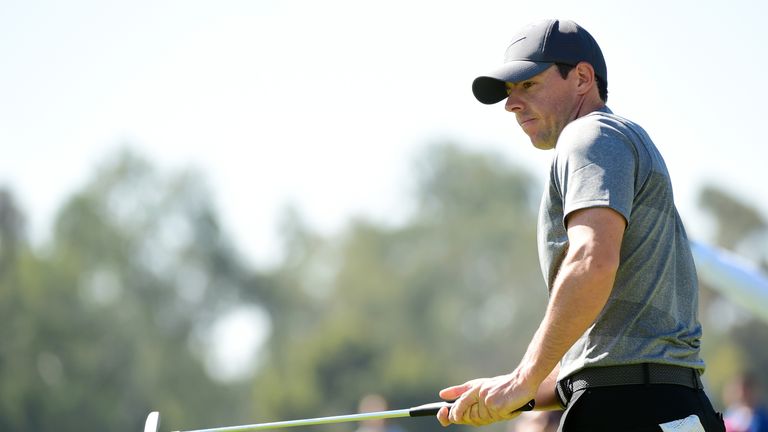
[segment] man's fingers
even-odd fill
[[[448,417],[449,417],[449,408],[447,407],[444,407],[440,408],[437,414],[437,418],[440,424],[444,427],[449,426],[451,423]]]
[[[439,396],[446,400],[454,401],[451,408],[448,411],[447,420],[451,423],[461,423],[467,409],[471,406],[471,402],[466,399],[472,388],[472,382],[468,382],[463,384],[450,387],[444,389],[439,392]]]
[[[439,394],[440,398],[451,401],[457,399],[468,390],[471,386],[467,383],[458,385],[446,388],[440,391]]]
[[[473,404],[477,403],[478,400],[475,391],[465,391],[451,406],[449,418],[453,423],[462,423],[466,414]]]
[[[478,424],[479,416],[479,411],[478,413],[479,406],[475,402],[470,408],[465,411],[465,415],[463,417],[463,422],[466,424],[474,425],[476,426],[480,424]]]
[[[482,403],[478,404],[478,413],[481,419],[484,419],[484,421],[488,422],[497,420],[493,414],[488,408],[486,404]]]
[[[478,426],[513,418],[520,414],[514,411],[523,405],[516,405],[521,397],[526,396],[519,391],[510,391],[509,376],[498,376],[500,377],[472,380],[460,385],[445,388],[439,393],[442,398],[449,400],[454,400],[450,408],[443,408],[438,413],[438,420],[444,426],[451,424],[466,424]]]

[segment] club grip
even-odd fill
[[[414,417],[431,416],[436,415],[439,410],[443,407],[451,407],[453,403],[447,402],[437,402],[414,407],[409,410],[409,416]],[[515,412],[530,411],[534,409],[535,405],[535,400],[532,399],[527,403],[521,407],[514,411]]]

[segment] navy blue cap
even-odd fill
[[[505,63],[500,67],[474,80],[472,87],[475,97],[484,104],[493,104],[504,100],[507,96],[505,82],[515,83],[529,79],[545,70],[555,63],[575,65],[582,61],[591,64],[595,71],[595,74],[607,83],[607,68],[602,52],[594,38],[584,29],[572,21],[551,19],[536,22],[529,25],[513,38],[505,53]]]

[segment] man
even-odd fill
[[[554,150],[549,179],[542,199],[538,225],[539,257],[550,295],[546,313],[517,368],[507,375],[473,380],[441,391],[440,397],[456,401],[450,409],[442,408],[437,416],[442,425],[457,424],[482,425],[516,417],[515,410],[534,398],[538,409],[566,409],[559,429],[566,432],[689,430],[724,431],[722,421],[703,392],[700,377],[705,365],[699,356],[701,327],[697,319],[697,278],[686,235],[673,201],[670,179],[662,157],[645,131],[634,123],[613,114],[605,105],[607,98],[607,69],[600,47],[588,32],[571,21],[547,20],[531,24],[511,40],[503,66],[473,81],[473,93],[480,102],[490,104],[506,100],[506,110],[512,113],[535,147]]]

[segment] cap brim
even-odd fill
[[[507,96],[506,86],[505,83],[509,82],[514,83],[529,79],[550,67],[554,63],[547,63],[519,60],[507,62],[497,69],[486,75],[478,77],[473,81],[472,88],[474,94],[477,100],[484,104],[494,104],[504,100]]]

